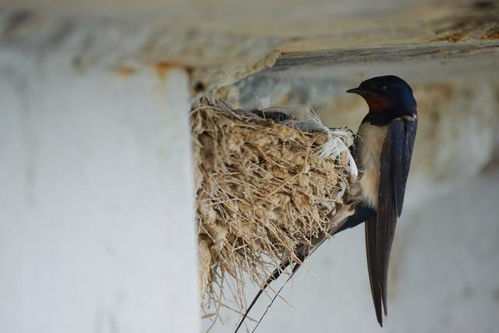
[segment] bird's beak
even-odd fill
[[[366,93],[368,91],[363,89],[357,88],[352,88],[354,89],[350,89],[345,92],[348,93],[355,93],[361,95],[362,93]]]

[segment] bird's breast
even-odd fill
[[[361,166],[362,175],[359,181],[360,191],[360,199],[371,207],[375,208],[377,207],[379,192],[380,166],[381,156],[383,147],[388,131],[388,125],[382,126],[376,126],[366,122],[360,125],[358,134],[360,137],[359,152],[360,168]]]

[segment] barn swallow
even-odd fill
[[[382,326],[383,316],[382,309],[387,315],[387,281],[389,260],[397,219],[401,216],[407,179],[410,167],[413,148],[417,127],[417,104],[410,86],[403,80],[395,76],[381,76],[364,81],[357,87],[346,92],[361,95],[369,105],[369,112],[364,118],[359,128],[357,142],[353,154],[362,173],[359,181],[356,185],[357,193],[353,193],[357,203],[356,214],[350,217],[337,232],[353,227],[365,221],[365,229],[367,260],[372,295],[378,323]]]
[[[371,289],[377,320],[382,327],[383,313],[387,315],[387,280],[389,259],[397,220],[401,213],[417,127],[417,105],[411,87],[399,77],[390,75],[371,78],[363,82],[357,87],[346,92],[361,95],[370,107],[368,113],[361,122],[352,152],[360,171],[359,180],[353,184],[346,205],[332,219],[332,225],[340,226],[328,231],[328,234],[311,239],[309,246],[300,246],[295,251],[301,263],[330,236],[365,222],[365,229],[367,260]],[[251,303],[235,331],[239,329],[247,315],[267,286],[279,277],[286,268],[291,265],[291,260],[285,260],[269,277]],[[292,272],[286,283],[291,278],[301,265],[296,263],[292,268]]]

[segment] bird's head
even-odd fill
[[[349,93],[356,93],[363,97],[366,101],[369,107],[369,112],[377,112],[394,111],[406,113],[415,113],[416,109],[416,104],[411,87],[403,80],[396,76],[390,75],[376,77],[363,81],[358,87],[346,91]]]

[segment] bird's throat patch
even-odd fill
[[[390,108],[390,104],[388,100],[385,98],[377,94],[370,92],[363,94],[363,96],[368,104],[371,112],[381,112]]]

